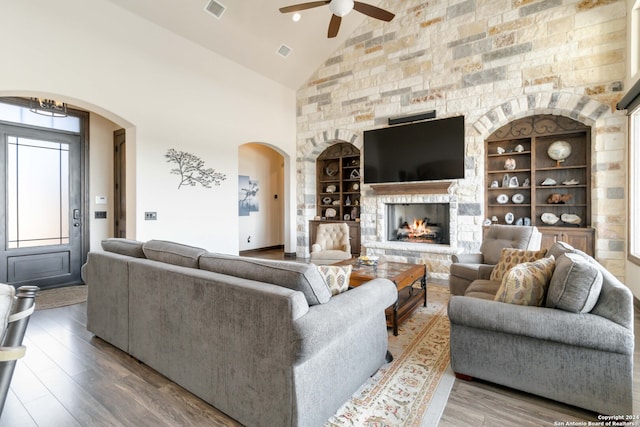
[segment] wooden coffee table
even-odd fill
[[[421,303],[426,307],[427,301],[427,273],[425,264],[413,264],[394,262],[382,262],[375,266],[370,266],[359,263],[357,257],[339,262],[333,265],[352,265],[353,269],[350,278],[350,287],[356,287],[375,278],[383,278],[391,280],[396,285],[398,292],[398,301],[385,311],[387,326],[392,327],[394,335],[398,335],[398,325],[411,315]],[[418,282],[420,283],[420,287],[413,287]]]

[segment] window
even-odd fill
[[[630,161],[629,168],[629,193],[630,197],[629,210],[629,260],[640,266],[640,107],[636,107],[634,111],[630,114],[630,135],[629,139],[630,143],[629,157]]]

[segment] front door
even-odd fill
[[[82,255],[81,168],[81,140],[79,135],[52,129],[36,129],[18,125],[0,124],[0,172],[5,184],[0,190],[0,207],[4,207],[4,211],[0,212],[0,281],[18,286],[34,285],[46,288],[81,282],[80,271]]]

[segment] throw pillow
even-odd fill
[[[532,306],[541,306],[544,300],[545,294],[553,273],[555,265],[555,260],[553,256],[549,256],[532,262],[521,263],[512,268],[505,274],[494,300],[512,304]]]
[[[545,249],[537,251],[509,248],[503,248],[501,251],[501,258],[491,272],[490,280],[502,281],[505,273],[518,264],[534,261],[544,257],[546,253]]]
[[[345,291],[348,289],[350,276],[352,271],[352,265],[343,266],[319,265],[318,270],[329,288],[330,288],[332,296],[336,295]]]
[[[593,262],[577,253],[566,253],[558,258],[556,269],[550,282],[546,305],[548,308],[556,308],[576,313],[583,313],[590,312],[597,302],[602,288],[603,278],[602,273],[597,265]]]

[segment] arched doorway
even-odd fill
[[[285,219],[286,215],[285,200],[285,159],[283,155],[266,144],[258,143],[247,143],[240,146],[238,150],[238,200],[239,232],[238,239],[240,252],[268,249],[284,249],[285,239]]]

